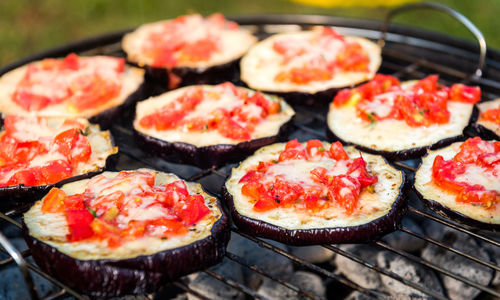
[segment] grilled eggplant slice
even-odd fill
[[[377,74],[373,80],[355,89],[341,91],[335,98],[331,105],[327,118],[327,136],[331,140],[355,145],[359,149],[370,153],[382,155],[391,160],[403,160],[420,157],[426,153],[427,149],[438,149],[463,138],[463,132],[473,118],[474,104],[480,97],[480,90],[476,87],[469,87],[459,84],[453,85],[450,89],[437,83],[438,78],[435,74],[418,81],[409,81],[401,83],[394,77],[387,75]],[[470,89],[473,99],[463,99],[464,89]],[[440,111],[435,109],[439,101],[446,101],[446,108]],[[366,95],[373,95],[372,100],[366,100]]]
[[[220,14],[214,14],[205,18],[197,14],[176,17],[176,19],[162,21],[143,25],[131,33],[125,35],[122,41],[122,48],[126,52],[128,60],[139,67],[144,67],[148,75],[170,88],[195,84],[214,84],[233,79],[238,67],[239,60],[257,40],[251,33],[238,27],[236,23],[228,21]]]
[[[226,83],[215,86],[200,85],[181,88],[141,102],[137,106],[134,127],[139,146],[153,154],[177,162],[187,163],[205,168],[239,160],[249,155],[262,146],[276,142],[286,134],[291,126],[294,113],[293,109],[284,101],[278,97],[263,94],[235,86],[230,83]]]
[[[24,216],[24,228],[25,238],[35,261],[41,269],[78,291],[92,296],[103,297],[148,293],[154,291],[167,282],[183,275],[212,266],[222,260],[229,237],[227,217],[221,207],[220,201],[204,192],[199,184],[181,181],[177,176],[146,169],[141,169],[134,171],[116,172],[106,172],[93,178],[66,184],[59,190],[51,191],[43,200],[36,203]],[[90,220],[81,221],[85,218],[70,218],[69,210],[59,207],[50,200],[50,195],[62,193],[66,197],[60,205],[67,206],[68,200],[85,191],[86,195],[83,201],[86,206],[81,208]],[[87,238],[82,238],[84,226],[91,231]],[[114,206],[120,199],[124,199],[119,210]],[[88,196],[89,191],[102,196],[95,198]],[[114,198],[111,196],[121,192],[124,198]],[[132,185],[140,187],[144,190],[131,189]],[[73,224],[74,219],[78,221],[79,227]],[[125,226],[118,229],[117,224]],[[112,189],[115,193],[107,193]],[[106,207],[103,203],[111,205]]]
[[[330,101],[339,88],[349,87],[370,79],[374,76],[381,63],[381,51],[379,46],[364,38],[348,36],[343,37],[331,28],[318,26],[308,31],[288,32],[274,35],[254,45],[242,59],[240,64],[241,72],[241,79],[252,89],[273,93],[283,96],[287,101],[300,102],[310,104],[324,100]]]
[[[479,133],[483,138],[488,139],[493,139],[500,140],[500,98],[494,100],[480,103],[477,106],[479,112],[479,116],[477,121],[473,126]]]
[[[118,150],[109,131],[101,131],[98,125],[91,124],[84,118],[75,119],[31,117],[27,116],[6,116],[4,120],[5,129],[0,134],[1,156],[0,179],[0,208],[4,210],[16,205],[33,201],[40,197],[56,185],[58,186],[73,181],[89,177],[100,172],[112,162]],[[66,145],[73,145],[71,150],[61,144],[67,143]]]
[[[445,160],[450,160],[461,151],[461,146],[464,142],[456,142],[442,149],[431,151],[422,158],[422,162],[416,173],[415,178],[414,187],[421,200],[431,209],[437,213],[445,217],[466,225],[487,230],[500,230],[500,178],[492,173],[485,172],[482,168],[475,166],[461,174],[457,175],[462,183],[472,186],[478,184],[488,189],[496,192],[496,200],[490,202],[486,201],[482,204],[480,200],[462,201],[458,201],[458,192],[451,191],[436,183],[433,174],[433,166],[435,163],[436,157],[440,156]],[[496,157],[498,157],[500,143],[496,151]],[[474,140],[470,139],[465,142],[476,141],[480,138],[475,138]],[[499,165],[497,160],[496,165],[497,170]],[[476,160],[478,155],[473,156]],[[474,199],[473,195],[468,198]]]
[[[79,57],[73,53],[62,59],[46,59],[23,66],[6,73],[0,77],[0,112],[4,114],[33,115],[46,117],[85,118],[94,123],[99,123],[102,128],[108,128],[115,119],[119,117],[123,110],[142,98],[145,92],[144,79],[144,70],[126,65],[124,59],[105,56]]]
[[[396,229],[406,211],[406,193],[407,185],[404,173],[395,169],[386,162],[383,157],[360,152],[352,147],[344,148],[347,155],[343,158],[338,160],[326,157],[304,160],[300,158],[305,156],[296,142],[295,152],[284,154],[292,141],[285,144],[279,143],[262,148],[235,168],[223,187],[223,197],[229,205],[234,223],[242,230],[248,233],[292,245],[307,245],[331,243],[355,243],[372,241]],[[365,185],[357,196],[357,204],[348,201],[350,190],[345,188],[358,180],[364,180]],[[307,153],[317,153],[331,147],[328,143],[313,140],[317,149]],[[263,187],[251,184],[252,178],[265,178],[264,182],[274,182]],[[334,143],[331,149],[342,149],[340,143]],[[259,203],[269,196],[278,204],[266,201]],[[330,185],[323,186],[314,184],[317,180]],[[336,190],[336,198],[332,198],[329,193]],[[321,173],[323,167],[326,172],[320,177],[314,177]],[[366,173],[360,170],[365,168],[361,161],[366,162]],[[261,196],[255,197],[248,197],[254,192]],[[303,195],[296,197],[302,192],[298,185],[305,191]],[[353,179],[345,174],[353,177],[361,176]],[[367,179],[372,182],[368,186]],[[306,143],[308,150],[310,142]]]

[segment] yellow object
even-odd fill
[[[420,1],[418,0],[290,0],[290,1],[306,5],[322,7],[326,8],[337,7],[362,6],[366,7],[389,6],[396,6],[401,5],[407,3]]]

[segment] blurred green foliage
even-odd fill
[[[143,23],[170,18],[190,12],[198,12],[205,15],[215,12],[221,12],[226,15],[244,15],[272,13],[321,14],[349,17],[382,20],[390,7],[336,7],[328,8],[309,6],[283,0],[234,0],[230,1],[214,0],[187,0],[181,1],[169,0],[165,1],[157,0],[140,1],[136,0],[115,0],[111,1],[99,0],[47,0],[43,1],[29,0],[21,0],[13,1],[5,0],[0,2],[0,62],[0,66],[9,63],[32,53],[79,39],[107,32],[133,27]],[[471,1],[467,0],[441,0],[440,2],[457,10],[467,16],[483,32],[490,47],[500,49],[500,36],[496,34],[500,9],[500,1],[494,0]],[[417,26],[450,34],[463,38],[472,39],[472,35],[453,19],[442,13],[425,10],[402,14],[396,18],[395,22]]]

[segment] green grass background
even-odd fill
[[[63,44],[75,40],[111,31],[132,27],[143,23],[170,18],[190,12],[198,12],[206,15],[215,12],[221,12],[227,15],[245,15],[271,13],[323,14],[338,16],[382,20],[390,7],[363,7],[357,6],[325,8],[305,5],[284,0],[199,0],[171,1],[151,0],[147,1],[131,0],[66,0],[47,0],[43,1],[27,0],[1,0],[0,5],[0,65],[7,64],[32,53]],[[496,34],[500,27],[500,0],[443,0],[437,1],[449,6],[464,14],[483,32],[490,47],[500,49],[500,34]],[[472,35],[457,22],[443,13],[422,10],[402,14],[395,18],[394,22],[435,30],[467,39],[472,39]]]

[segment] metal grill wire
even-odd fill
[[[382,73],[391,74],[401,79],[422,78],[431,73],[440,73],[442,83],[449,84],[460,81],[479,85],[488,92],[483,93],[483,99],[492,99],[500,96],[500,83],[484,78],[470,78],[467,73],[433,62],[417,56],[392,49],[389,42],[383,51]],[[384,294],[364,288],[344,277],[336,274],[325,268],[308,262],[261,239],[248,235],[233,226],[231,234],[237,234],[254,242],[259,246],[270,250],[289,259],[302,269],[306,269],[373,298],[384,298]],[[9,258],[0,261],[0,269],[12,263],[17,263],[21,270],[31,270],[46,278],[61,289],[49,295],[44,295],[44,299],[53,299],[71,296],[78,299],[87,299],[87,297],[78,293],[42,271],[34,264],[21,259],[31,256],[28,249],[20,253],[7,247],[0,247],[1,251],[9,255]],[[299,139],[316,138],[326,140],[324,130],[319,130],[317,125],[324,126],[325,120],[325,111],[299,105],[296,110],[298,116],[294,131],[289,138],[299,137]],[[175,170],[175,165],[151,158],[133,146],[131,129],[119,125],[112,128],[117,139],[121,154],[131,157],[144,165],[164,171],[171,172]],[[380,240],[370,245],[389,251],[430,268],[437,272],[479,289],[486,294],[500,298],[500,293],[486,286],[481,285],[459,274],[452,273],[440,266],[432,263],[405,251],[393,247]],[[325,248],[354,261],[369,269],[397,280],[436,299],[449,299],[419,283],[413,282],[389,270],[370,263],[364,258],[343,250],[336,245],[324,245]],[[500,242],[454,222],[447,220],[414,205],[410,202],[408,213],[435,222],[471,236],[500,248]],[[184,178],[202,183],[209,192],[219,196],[219,189],[207,188],[206,182],[215,180],[221,187],[230,170],[230,166],[202,170],[194,168],[190,174],[185,174]],[[228,251],[225,260],[233,261],[286,287],[310,299],[321,299],[321,297],[304,290],[300,287],[263,271],[262,267],[247,263],[244,258]],[[402,226],[400,231],[492,269],[498,272],[500,267],[491,261],[486,261],[471,254],[463,252],[431,238],[412,231]],[[253,298],[264,298],[245,285],[225,277],[211,270],[204,270],[206,274]],[[4,213],[0,213],[0,219],[21,229],[21,225],[17,220],[23,211],[23,207]],[[209,299],[206,295],[194,290],[181,278],[170,285],[202,299]],[[406,172],[415,172],[415,161],[400,162],[396,160],[393,164]],[[109,44],[96,50],[101,54],[116,54],[119,48],[116,44]],[[39,296],[28,279],[26,286],[34,300]],[[1,245],[11,245],[7,240]],[[146,298],[153,298],[151,294]]]

